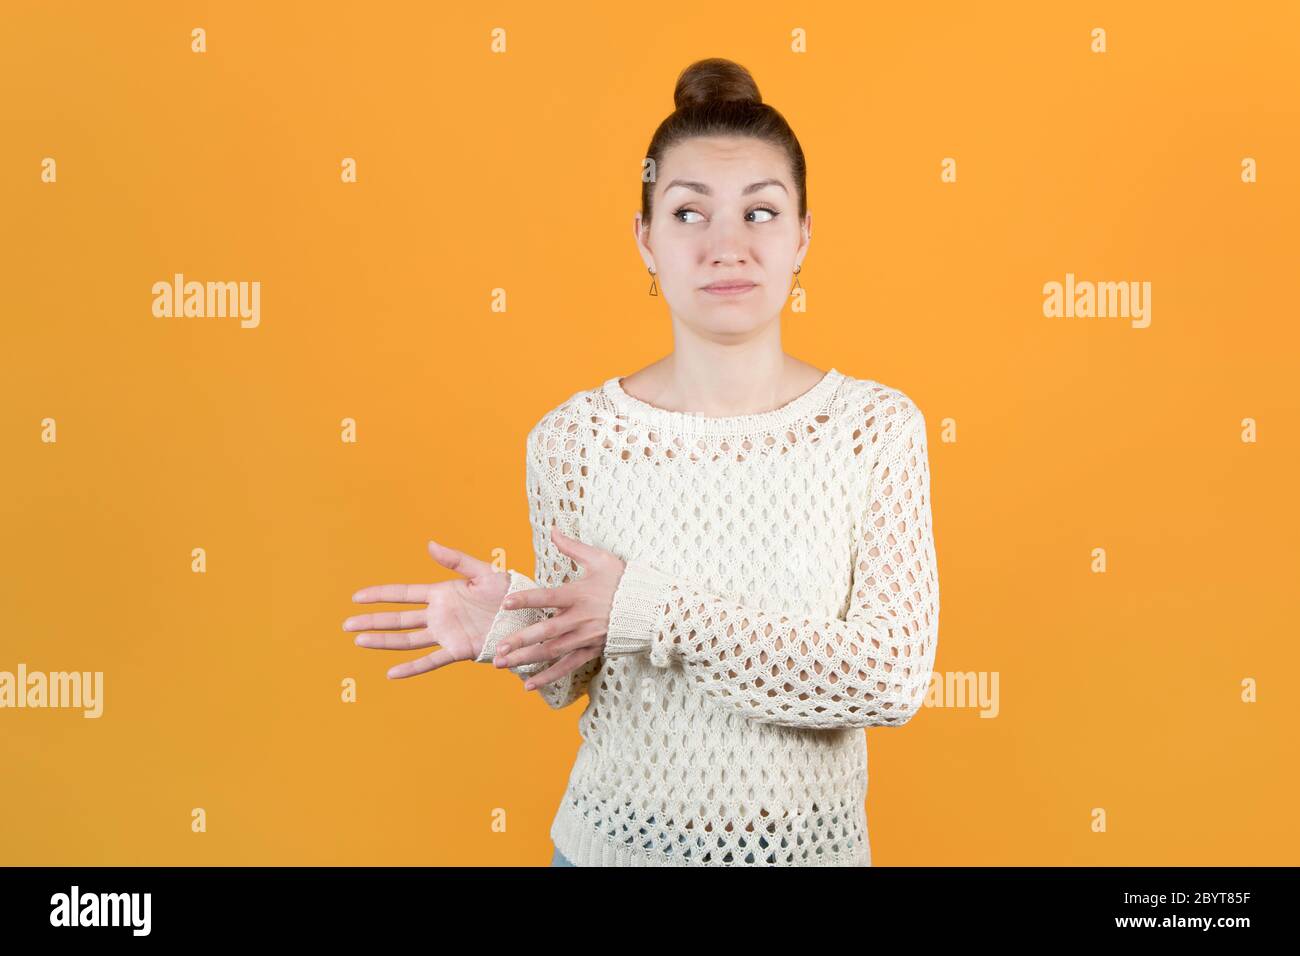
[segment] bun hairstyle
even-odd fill
[[[668,150],[684,140],[700,136],[749,136],[769,143],[783,150],[789,159],[793,182],[799,197],[799,221],[803,220],[807,211],[806,166],[803,152],[797,138],[783,116],[772,106],[763,102],[757,84],[747,69],[731,60],[720,58],[707,58],[691,64],[678,77],[674,91],[675,111],[662,121],[652,137],[646,156],[652,159],[656,177]],[[643,178],[641,211],[644,225],[651,221],[655,182]]]

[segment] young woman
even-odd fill
[[[408,649],[440,645],[426,657],[392,667],[389,677],[409,677],[464,659],[511,669],[555,709],[589,698],[578,724],[583,741],[551,830],[557,866],[748,866],[869,865],[866,727],[902,726],[919,710],[927,689],[937,648],[938,578],[931,522],[926,422],[919,408],[900,390],[794,359],[782,351],[780,317],[811,238],[802,149],[782,115],[762,101],[750,73],[730,60],[709,59],[691,65],[676,81],[676,109],[655,131],[634,232],[638,249],[672,317],[674,352],[640,371],[576,393],[543,416],[527,435],[525,471],[536,563],[532,579],[430,541],[431,556],[464,580],[363,589],[353,600],[419,602],[426,609],[352,617],[344,629],[380,629],[355,639],[360,646]]]

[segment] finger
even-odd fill
[[[388,584],[387,585],[371,586],[357,591],[352,597],[353,603],[427,603],[428,594],[432,584]]]
[[[396,633],[359,633],[353,642],[358,646],[378,649],[401,650],[411,650],[431,646],[438,643],[430,630],[425,630]]]
[[[498,667],[514,667],[519,665],[552,660],[585,645],[592,639],[593,633],[591,629],[568,628],[557,631],[556,636],[545,639],[539,642],[518,645],[519,634],[511,635],[510,639],[499,644],[494,651],[494,664]]]
[[[347,631],[371,629],[398,629],[421,628],[427,624],[427,609],[418,609],[398,612],[382,612],[351,617],[344,621],[343,630]]]
[[[412,661],[403,662],[389,669],[386,676],[390,679],[399,679],[419,675],[453,662],[455,658],[448,649],[440,649],[430,654]]]
[[[440,564],[467,577],[475,577],[494,571],[493,565],[458,550],[443,545],[431,539],[428,543],[428,549],[431,556]]]
[[[581,566],[588,566],[599,561],[602,556],[609,553],[603,549],[587,544],[560,531],[557,525],[552,525],[551,532],[552,541],[560,552],[576,559]]]
[[[498,644],[494,652],[498,657],[511,651],[563,636],[569,632],[574,625],[572,615],[558,614],[543,619],[503,638]]]
[[[525,690],[532,690],[565,676],[596,657],[600,652],[601,648],[590,648],[574,651],[566,655],[549,668],[535,675],[530,676],[525,683]]]
[[[559,608],[572,606],[575,600],[572,585],[567,584],[552,588],[535,588],[518,590],[506,596],[500,606],[505,609],[515,609],[525,607],[538,607]]]
[[[498,667],[516,667],[524,663],[536,663],[540,661],[552,661],[587,645],[591,639],[590,635],[576,631],[570,631],[555,639],[538,644],[529,644],[526,648],[500,649],[495,650],[494,665]]]

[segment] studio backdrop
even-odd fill
[[[1297,616],[1297,268],[1300,263],[1300,9],[1296,5],[1076,4],[696,4],[8,3],[0,32],[0,203],[4,224],[0,428],[3,455],[0,677],[0,864],[546,864],[587,698],[555,710],[511,674],[465,661],[401,681],[385,676],[406,654],[357,647],[341,626],[360,587],[451,579],[426,550],[430,538],[507,568],[532,568],[524,436],[548,408],[672,351],[670,318],[632,242],[646,147],[685,65],[711,55],[743,62],[801,138],[815,235],[782,325],[785,349],[812,363],[903,389],[926,414],[942,612],[933,680],[923,710],[903,728],[868,728],[873,864],[1278,864],[1296,861]]]

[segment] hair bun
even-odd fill
[[[681,110],[717,102],[749,102],[760,104],[762,100],[757,84],[748,70],[739,64],[725,58],[708,58],[693,63],[682,72],[677,81],[674,94],[676,109]]]

